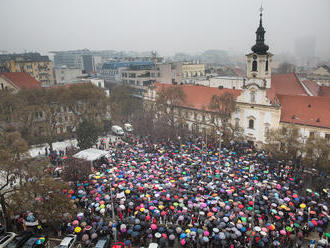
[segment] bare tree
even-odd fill
[[[309,164],[316,167],[317,168],[325,170],[330,171],[330,149],[329,142],[327,139],[320,137],[315,137],[311,138],[311,136],[306,142],[304,149],[305,155],[305,161]]]
[[[178,135],[179,117],[180,109],[184,104],[186,100],[186,96],[181,86],[176,85],[172,85],[167,87],[162,87],[158,92],[156,100],[156,120],[155,120],[158,132],[163,131],[164,135],[172,138]]]
[[[11,200],[10,207],[13,214],[20,214],[24,211],[31,211],[37,219],[48,224],[55,230],[57,221],[60,221],[65,213],[74,214],[76,211],[73,205],[64,193],[64,191],[68,191],[69,187],[65,182],[57,181],[49,177],[45,177],[38,180],[29,181],[23,187],[19,189],[11,196]]]
[[[223,141],[228,144],[230,141],[234,136],[234,130],[236,130],[232,127],[230,122],[231,118],[231,114],[235,111],[236,105],[235,100],[233,94],[226,92],[224,94],[220,95],[213,95],[210,101],[209,105],[209,109],[212,110],[211,116],[211,121],[214,127],[220,134]]]
[[[86,180],[91,173],[91,163],[88,161],[71,157],[70,157],[65,160],[63,175],[62,176],[63,180],[67,181],[71,181]]]
[[[297,160],[298,156],[302,154],[303,148],[302,138],[299,132],[298,128],[293,125],[289,125],[284,127],[276,129],[270,130],[266,136],[266,143],[264,146],[265,149],[277,158],[287,160]]]

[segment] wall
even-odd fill
[[[67,68],[55,68],[54,70],[56,81],[57,84],[61,84],[70,83],[76,81],[78,77],[79,77],[83,76],[82,71],[81,69]]]
[[[13,91],[15,94],[18,90],[10,83],[6,81],[8,80],[6,80],[1,77],[0,78],[0,90],[6,90]]]

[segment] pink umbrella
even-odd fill
[[[75,220],[71,223],[75,226],[79,225],[79,221],[77,220]]]
[[[286,231],[284,230],[280,230],[280,234],[285,235],[286,235]]]
[[[156,230],[157,229],[157,225],[155,224],[151,224],[151,226],[150,226],[152,230]]]
[[[209,232],[208,231],[204,231],[204,236],[209,236]]]

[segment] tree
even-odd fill
[[[160,128],[156,128],[158,132],[163,131],[165,136],[172,137],[178,136],[178,130],[179,122],[178,122],[180,115],[181,107],[185,104],[186,96],[181,86],[176,85],[172,85],[167,87],[163,87],[157,92],[156,103],[156,121],[155,119],[156,125]]]
[[[299,129],[293,125],[290,125],[276,129],[270,130],[266,136],[266,144],[264,145],[264,149],[269,152],[277,158],[285,160],[296,160],[302,153],[303,149],[302,138],[299,132]]]
[[[15,94],[8,94],[8,92],[0,92],[0,126],[5,130],[14,130],[19,131],[24,139],[30,144],[38,144],[47,142],[50,146],[56,140],[72,137],[75,129],[83,118],[90,121],[100,128],[103,128],[105,118],[109,113],[109,100],[103,90],[91,84],[78,84],[68,87],[66,86],[53,88],[41,89],[22,90]]]
[[[0,203],[4,219],[5,226],[10,230],[10,217],[8,211],[8,207],[7,196],[17,190],[17,184],[22,180],[20,179],[24,176],[23,171],[23,163],[19,161],[21,156],[26,152],[28,147],[26,142],[22,139],[19,133],[15,132],[11,132],[9,133],[0,133],[0,190]]]
[[[112,120],[115,122],[127,122],[132,120],[133,116],[134,113],[139,110],[142,109],[142,103],[141,99],[139,99],[133,96],[133,91],[130,87],[120,85],[113,88],[110,95],[110,105]]]
[[[318,137],[317,136],[312,138],[311,137],[306,141],[304,149],[305,155],[305,161],[309,164],[316,167],[316,168],[325,170],[330,171],[330,149],[329,142],[326,138]]]
[[[96,144],[97,140],[98,140],[99,130],[92,122],[85,120],[79,124],[79,125],[76,132],[78,144],[79,148],[83,150],[91,147]]]
[[[12,206],[15,202],[13,196],[19,191],[29,190],[26,186],[32,180],[42,179],[44,175],[44,169],[46,164],[50,163],[45,157],[44,160],[29,158],[27,154],[27,150],[28,148],[27,143],[18,132],[2,132],[0,136],[0,203],[2,212],[3,220],[7,230],[11,230],[11,222],[10,220],[13,215]]]
[[[221,136],[221,140],[223,140],[225,144],[229,144],[230,140],[234,137],[234,133],[236,133],[236,128],[233,128],[230,122],[231,116],[231,114],[235,111],[236,105],[235,100],[233,94],[226,92],[224,94],[220,95],[214,95],[212,96],[209,104],[209,108],[212,112],[211,114],[212,116],[211,121],[213,125],[218,132]]]
[[[68,181],[76,181],[81,180],[79,181],[87,180],[89,175],[92,173],[91,168],[91,163],[88,161],[71,157],[69,157],[69,158],[65,160],[64,166],[64,170],[62,176],[63,180]]]
[[[55,230],[57,221],[61,221],[65,213],[74,214],[76,212],[72,202],[65,196],[63,192],[68,190],[69,186],[65,183],[60,181],[57,181],[49,177],[45,177],[38,180],[32,180],[28,182],[11,196],[11,201],[10,206],[12,211],[14,215],[20,214],[24,211],[29,211],[33,213],[36,218],[40,221],[49,225]]]

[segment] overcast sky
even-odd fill
[[[255,39],[255,33],[259,19],[258,13],[262,0],[0,0],[0,50],[20,52],[33,50],[44,52],[55,50],[79,49],[86,48],[99,50],[104,49],[145,51],[156,50],[162,55],[168,55],[178,52],[188,52],[195,53],[210,49],[219,49],[243,52],[248,52]],[[272,53],[293,52],[295,39],[308,36],[314,36],[316,40],[316,54],[330,58],[330,0],[263,0],[264,14],[264,26],[266,30],[266,42],[270,47]]]

